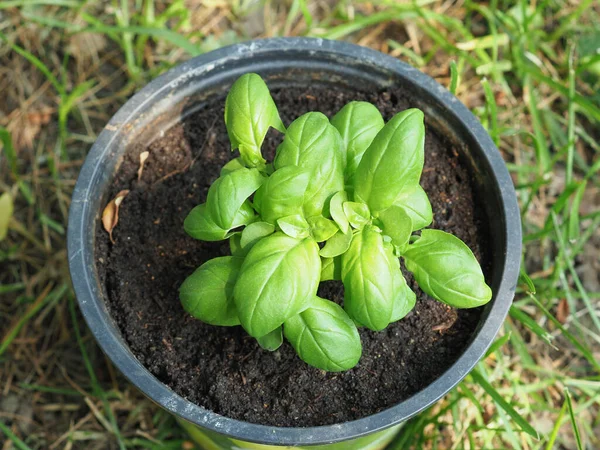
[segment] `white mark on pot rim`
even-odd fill
[[[163,404],[166,409],[173,410],[177,404],[177,399],[175,394],[174,394],[167,397],[163,397],[159,403]]]
[[[185,413],[188,414],[192,413],[194,409],[194,405],[193,404],[188,402],[185,407],[184,410]]]
[[[74,260],[76,257],[82,253],[83,249],[81,246],[77,251],[70,256],[69,260],[70,262]]]
[[[205,65],[198,67],[186,72],[176,79],[171,82],[171,87],[176,88],[181,85],[185,83],[191,79],[199,76],[207,72],[211,71],[216,67],[216,63],[210,63]]]

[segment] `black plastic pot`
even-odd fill
[[[73,195],[68,228],[68,251],[72,280],[82,313],[102,349],[133,384],[162,407],[184,421],[192,434],[199,433],[199,441],[206,438],[224,447],[223,439],[240,447],[240,441],[289,446],[321,445],[362,438],[362,443],[344,443],[342,448],[379,448],[386,443],[390,427],[400,424],[437,401],[463,379],[482,357],[501,327],[513,298],[518,277],[521,251],[521,228],[519,211],[512,182],[501,156],[485,130],[467,108],[443,87],[416,69],[393,58],[372,50],[347,43],[305,38],[276,38],[231,46],[195,58],[171,70],[149,84],[126,103],[111,120],[95,142],[82,168]],[[418,107],[424,111],[429,125],[453,141],[461,148],[479,193],[483,196],[491,234],[492,274],[490,282],[495,297],[486,307],[472,340],[458,360],[442,376],[420,392],[391,408],[359,420],[335,425],[309,428],[282,428],[257,425],[223,417],[190,402],[173,392],[142,366],[131,352],[108,314],[95,267],[94,235],[110,182],[130,142],[151,139],[214,96],[223,96],[237,77],[246,72],[256,72],[262,75],[271,87],[298,86],[320,83],[328,86],[377,91],[396,84],[413,93]]]

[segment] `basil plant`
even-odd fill
[[[217,257],[205,263],[186,279],[180,288],[180,299],[186,311],[205,323],[222,326],[241,326],[267,350],[277,350],[285,337],[305,363],[326,371],[344,371],[358,364],[362,349],[357,326],[379,331],[406,316],[415,307],[416,297],[401,273],[399,258],[403,259],[422,290],[435,299],[457,308],[477,307],[489,301],[493,295],[471,250],[457,237],[439,230],[423,229],[432,223],[432,207],[419,182],[424,162],[424,115],[419,109],[409,109],[399,113],[386,123],[374,105],[364,102],[350,102],[330,120],[320,112],[309,112],[295,119],[286,130],[265,82],[256,74],[240,76],[229,91],[225,106],[225,122],[233,151],[238,148],[240,156],[223,165],[219,178],[209,188],[206,202],[195,207],[184,221],[185,230],[191,237],[205,241],[229,240],[231,256]],[[345,290],[344,307],[316,295],[319,283],[326,280],[342,280]],[[285,134],[272,164],[263,159],[261,147],[270,126]]]

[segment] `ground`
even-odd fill
[[[513,176],[522,213],[525,248],[518,294],[499,339],[473,374],[435,406],[412,421],[397,448],[454,449],[492,448],[565,449],[600,448],[600,176],[600,154],[600,3],[590,0],[485,1],[383,0],[373,2],[220,0],[152,1],[0,0],[0,350],[0,449],[41,449],[186,448],[190,443],[172,418],[154,406],[120,376],[99,350],[79,316],[70,285],[66,263],[65,230],[70,196],[79,168],[96,135],[119,106],[146,82],[179,62],[221,46],[255,37],[302,35],[347,40],[386,52],[419,68],[450,89],[478,116],[495,140]]]

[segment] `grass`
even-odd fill
[[[7,237],[0,243],[0,449],[36,449],[179,448],[190,445],[175,421],[132,388],[99,351],[76,311],[66,268],[65,232],[70,193],[86,153],[100,129],[132,93],[154,77],[187,58],[233,42],[264,36],[304,35],[347,40],[377,49],[417,66],[454,92],[481,120],[497,144],[513,176],[521,209],[525,245],[521,278],[514,303],[501,335],[474,372],[443,400],[407,424],[407,431],[393,448],[456,449],[471,448],[576,449],[600,448],[600,286],[598,281],[600,166],[600,36],[596,30],[600,17],[598,2],[561,0],[417,1],[328,2],[301,0],[265,2],[259,0],[199,1],[0,0],[0,193],[10,193],[14,206]]]

